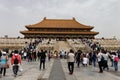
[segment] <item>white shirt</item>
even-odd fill
[[[87,64],[88,60],[88,58],[84,57],[83,60],[83,64]]]
[[[113,60],[114,60],[115,55],[111,54],[113,55],[111,55]]]
[[[27,56],[27,54],[28,53],[24,52],[24,56]]]
[[[108,58],[107,54],[102,54],[105,60],[109,59]]]
[[[74,53],[70,53],[69,52],[67,61],[70,62],[74,62],[75,61],[74,56],[75,56]]]
[[[101,57],[103,53],[99,52],[98,55],[98,62],[100,62],[101,61]]]

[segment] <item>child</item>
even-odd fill
[[[86,56],[87,55],[84,55],[83,60],[83,66],[86,67],[87,67],[88,59]]]

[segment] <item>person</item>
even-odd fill
[[[104,52],[103,54],[104,60],[104,64],[103,69],[104,71],[106,67],[108,71],[109,70],[108,63],[108,57],[107,52]]]
[[[83,66],[86,67],[87,67],[88,61],[88,57],[87,59],[86,54],[84,54],[83,61]]]
[[[82,51],[80,50],[78,50],[75,56],[78,69],[79,67],[81,58],[80,57],[82,53]]]
[[[51,58],[51,54],[52,54],[49,50],[48,57],[49,62]]]
[[[34,58],[34,61],[36,61],[37,57],[36,50],[34,50],[33,54]]]
[[[40,51],[38,51],[37,54],[38,62],[40,59]]]
[[[88,55],[89,61],[89,65],[92,65],[92,55],[91,51]]]
[[[26,60],[27,54],[27,52],[23,52],[24,60]]]
[[[115,52],[114,56],[115,54],[114,61],[114,67],[115,71],[118,71],[118,63],[119,59],[117,54]]]
[[[96,67],[97,55],[96,56],[97,52],[95,51],[94,51],[92,56],[93,66]]]
[[[0,73],[0,77],[2,77],[2,73],[4,77],[6,74],[6,65],[8,60],[7,53],[6,52],[2,52],[2,55],[0,59],[1,63]]]
[[[110,56],[111,63],[111,67],[113,67],[114,63],[114,59],[115,55],[114,56],[115,52],[112,52]]]
[[[17,50],[15,50],[13,55],[11,59],[11,65],[13,65],[13,72],[15,77],[16,77],[19,67],[21,64],[21,56],[19,55]]]
[[[97,56],[98,60],[99,69],[99,73],[103,73],[103,63],[104,65],[103,55],[102,57],[103,53],[102,54],[103,50],[101,50],[98,54]]]
[[[42,50],[41,49],[40,58],[40,71],[41,69],[42,63],[43,65],[43,69],[45,69],[45,64],[46,56],[46,52]]]
[[[75,57],[74,52],[71,48],[70,51],[67,56],[68,66],[69,74],[73,74],[74,68]]]

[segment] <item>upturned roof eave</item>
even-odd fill
[[[94,28],[92,27],[87,28],[89,27],[44,27],[42,26],[43,27],[31,26],[24,26],[28,29],[41,29],[46,28],[50,29],[51,28],[51,29],[56,28],[56,29],[61,28],[65,28],[69,29],[67,28],[74,29],[72,28],[83,29],[87,29],[92,30]]]
[[[48,32],[50,31],[47,32],[35,31],[36,32],[32,31],[20,31],[20,33],[25,34],[79,34],[92,35],[96,35],[100,33],[98,32],[93,32],[95,31],[89,32],[56,32],[58,31],[54,32]]]

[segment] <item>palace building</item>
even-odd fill
[[[98,32],[91,31],[94,27],[86,25],[84,25],[78,22],[78,20],[77,22],[75,18],[71,19],[47,19],[45,16],[44,18],[41,22],[35,23],[37,24],[27,25],[25,26],[28,30],[21,31],[19,32],[23,34],[25,38],[56,38],[61,39],[72,38],[76,39],[74,38],[86,38],[93,39],[95,36],[96,35],[100,33]]]

